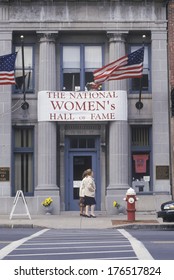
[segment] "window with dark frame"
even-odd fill
[[[16,125],[13,129],[13,144],[14,142],[13,151],[14,156],[13,157],[14,171],[13,177],[14,175],[14,184],[12,192],[14,196],[18,190],[22,190],[25,195],[33,195],[33,191],[34,171],[34,146],[33,142],[34,134],[34,127],[16,127]]]
[[[98,45],[87,45],[81,44],[79,45],[63,45],[62,48],[62,87],[61,85],[62,90],[69,91],[73,91],[86,90],[85,85],[88,83],[93,82],[93,71],[101,67],[102,67],[102,46]]]
[[[151,152],[151,127],[147,126],[132,126],[131,129],[131,150],[132,170],[132,181],[144,181],[145,177],[148,180],[149,177],[149,185],[150,183],[150,172]]]
[[[79,148],[88,149],[94,149],[95,147],[95,138],[87,137],[72,137],[70,140],[70,148],[73,149],[81,149]]]
[[[144,54],[143,71],[143,75],[141,79],[139,78],[134,78],[130,79],[130,83],[131,87],[130,92],[133,93],[139,93],[141,87],[142,92],[146,92],[150,93],[150,63],[149,58],[150,48],[149,46],[145,46],[144,49]],[[133,52],[143,46],[141,45],[134,45],[130,47],[130,51]]]
[[[34,91],[34,68],[33,55],[34,47],[30,45],[24,45],[24,58],[25,82],[25,91],[28,93],[33,93]],[[16,45],[15,48],[15,50],[17,53],[15,65],[15,76],[16,84],[13,88],[13,92],[15,93],[19,93],[23,92],[23,77],[22,58],[22,46],[20,45]]]

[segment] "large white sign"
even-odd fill
[[[82,91],[78,92],[56,91],[39,91],[38,94],[38,121],[108,121],[123,120],[127,120],[127,95],[126,91]]]

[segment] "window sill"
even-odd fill
[[[152,99],[152,94],[150,93],[142,93],[141,96],[142,99]],[[139,93],[133,93],[135,94],[130,94],[128,95],[128,99],[138,99],[139,97]]]

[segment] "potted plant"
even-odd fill
[[[42,203],[42,204],[44,207],[46,214],[52,214],[53,209],[52,205],[53,199],[50,197],[46,198]]]
[[[113,201],[113,207],[116,207],[118,210],[120,208],[120,204],[116,201]]]
[[[120,205],[117,201],[113,201],[113,206],[115,209],[114,213],[115,211],[115,215],[116,214],[120,213],[119,212]]]
[[[113,201],[113,207],[117,210],[115,211],[116,213],[114,214],[120,214],[118,213],[126,214],[126,208],[118,203],[117,201]]]

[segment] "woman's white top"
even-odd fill
[[[84,195],[90,197],[95,197],[95,192],[96,188],[95,184],[94,179],[92,176],[89,176],[85,177],[82,181],[82,188],[84,191]]]

